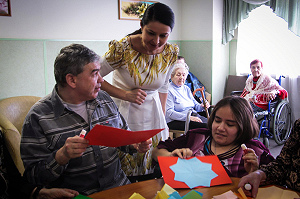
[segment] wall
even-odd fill
[[[198,78],[205,86],[208,92],[212,93],[212,69],[212,31],[212,22],[213,18],[212,7],[214,1],[202,0],[189,0],[187,1],[182,1],[182,15],[181,20],[182,28],[180,44],[180,55],[184,56],[186,61],[189,66],[191,72],[198,77]]]
[[[228,67],[229,59],[229,45],[225,45],[225,47],[222,43],[222,29],[223,7],[223,1],[219,0],[214,2],[213,9],[213,16],[214,14],[213,23],[213,41],[212,74],[212,80],[214,83],[212,89],[213,90],[212,95],[213,96],[212,100],[213,104],[216,104],[219,100],[223,98],[225,89],[226,81],[227,77],[229,73],[229,65]]]
[[[118,0],[109,1],[105,0],[87,0],[88,3],[77,0],[67,0],[61,1],[55,0],[49,1],[27,0],[12,0],[11,5],[12,17],[0,17],[0,89],[0,99],[12,96],[23,95],[32,95],[43,96],[51,92],[54,84],[53,63],[56,56],[61,48],[71,43],[81,43],[89,47],[102,56],[108,50],[108,42],[112,39],[120,39],[125,35],[139,28],[139,21],[123,20],[118,20]],[[209,92],[213,94],[213,99],[218,100],[220,96],[214,97],[216,91],[220,94],[225,82],[214,81],[213,72],[213,68],[223,67],[226,63],[224,59],[221,64],[213,64],[213,54],[216,52],[213,49],[213,21],[214,15],[218,12],[223,13],[220,9],[216,12],[212,12],[215,3],[220,5],[222,0],[160,0],[172,8],[175,14],[175,26],[170,36],[169,42],[176,43],[180,46],[180,54],[186,57],[187,62],[191,70],[204,84]],[[213,84],[217,89],[213,90]],[[112,77],[107,77],[108,81]],[[222,74],[227,77],[226,73]]]
[[[211,1],[203,0],[190,0],[184,2],[182,5],[182,13],[181,22],[183,30],[181,34],[182,38],[180,41],[180,50],[190,68],[191,72],[196,75],[205,86],[208,91],[212,94],[212,104],[216,103],[223,98],[227,77],[229,73],[229,45],[222,45],[222,34],[223,0],[215,0]]]
[[[139,21],[131,20],[118,20],[118,0],[88,0],[84,1],[80,0],[53,0],[49,1],[31,0],[11,0],[12,17],[0,17],[0,38],[45,39],[70,40],[103,40],[120,39],[125,35],[139,28]],[[181,17],[176,15],[175,22],[176,25],[170,37],[171,40],[175,40],[180,38],[180,24],[179,22]],[[173,9],[174,13],[179,13],[180,0],[161,0],[160,2],[167,4]]]

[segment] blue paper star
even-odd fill
[[[186,159],[182,159],[178,158],[177,163],[171,166],[170,167],[170,168],[175,174],[174,180],[183,182],[188,185],[191,189],[192,188],[199,186],[203,186],[210,187],[211,181],[214,178],[218,176],[211,168],[212,168],[212,164],[208,163],[204,163],[195,157],[196,158]]]

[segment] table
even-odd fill
[[[130,184],[114,188],[89,195],[88,197],[95,199],[110,199],[114,198],[123,199],[127,199],[135,192],[140,194],[147,199],[151,199],[155,197],[156,193],[161,190],[164,184],[165,184],[163,179],[151,179],[153,180],[149,180]],[[203,199],[211,199],[213,196],[221,194],[227,191],[231,190],[236,193],[239,180],[239,178],[231,178],[232,182],[231,184],[221,185],[211,187],[207,187],[195,189],[193,189],[199,191],[204,194],[203,195]],[[191,189],[176,189],[179,193],[182,196],[191,191]]]

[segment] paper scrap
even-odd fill
[[[171,196],[167,199],[182,199],[182,198],[179,194],[178,192],[174,192],[168,196]]]
[[[238,197],[230,190],[224,193],[219,195],[213,196],[213,199],[238,199]]]
[[[282,189],[282,188],[274,186],[269,186],[271,187],[263,187],[258,189],[258,193],[256,199],[285,199],[290,198],[294,199],[295,198],[299,198],[299,195],[295,192],[291,190]]]
[[[167,184],[165,184],[161,190],[162,191],[158,191],[156,195],[155,199],[169,199],[170,195],[174,194],[172,193],[176,193],[180,196],[176,190],[171,187]],[[179,198],[181,199],[181,197]]]
[[[110,147],[115,147],[124,146],[145,141],[151,138],[158,133],[164,129],[158,129],[139,131],[130,131],[123,129],[116,128],[97,124],[97,125],[94,126],[92,130],[88,132],[85,138],[89,140],[89,144],[92,145],[98,145]]]
[[[145,198],[141,195],[138,193],[133,193],[131,197],[128,199],[147,199]]]
[[[240,194],[242,198],[243,199],[247,199],[247,197],[244,192],[242,188],[240,187],[238,190],[238,191]]]
[[[203,194],[197,191],[193,190],[191,190],[191,191],[187,193],[187,194],[182,197],[182,199],[202,199]]]
[[[193,157],[185,160],[196,158],[192,162],[199,159],[202,163],[197,163],[197,166],[193,165],[191,166],[188,160],[187,165],[183,164],[176,165],[178,168],[175,167],[175,171],[178,170],[188,170],[187,167],[193,172],[201,172],[201,170],[210,168],[214,172],[208,172],[209,179],[216,175],[210,182],[207,186],[212,186],[224,184],[228,184],[233,183],[222,165],[219,160],[217,156],[196,156],[198,157]],[[181,174],[177,175],[175,173],[171,168],[171,166],[175,165],[180,158],[176,157],[165,157],[159,156],[158,159],[159,164],[165,183],[166,183],[173,188],[188,188],[192,187],[199,182],[202,183],[202,176],[197,179],[192,179],[196,181],[195,183],[194,181],[188,186],[184,181],[188,180],[185,176]],[[183,178],[183,181],[177,181],[179,176]],[[203,163],[207,163],[211,164],[211,168],[210,166]],[[194,188],[199,188],[204,186],[198,186]]]
[[[175,177],[174,180],[181,181],[185,183],[191,188],[202,186],[210,187],[211,181],[213,178],[218,177],[216,173],[212,171],[212,164],[208,163],[204,163],[200,161],[200,160],[196,158],[186,159],[182,159],[178,158],[177,164],[170,166],[171,170],[175,173]]]
[[[92,198],[79,194],[78,196],[74,197],[74,199],[90,199]]]

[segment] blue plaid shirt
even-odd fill
[[[64,144],[67,138],[79,135],[83,128],[88,132],[97,124],[106,125],[118,128],[129,129],[124,119],[120,114],[116,105],[106,92],[100,91],[97,98],[87,102],[87,109],[89,120],[89,124],[80,116],[65,105],[63,103],[58,95],[55,86],[52,93],[42,99],[33,106],[27,115],[23,126],[21,144],[21,154],[25,167],[25,171],[24,175],[28,178],[28,181],[34,184],[49,187],[53,187],[68,188],[76,190],[82,194],[87,195],[107,189],[124,185],[130,183],[123,171],[121,169],[120,161],[118,155],[117,148],[101,146],[89,146],[81,157],[72,159],[64,166],[59,165],[55,159],[55,154]]]

